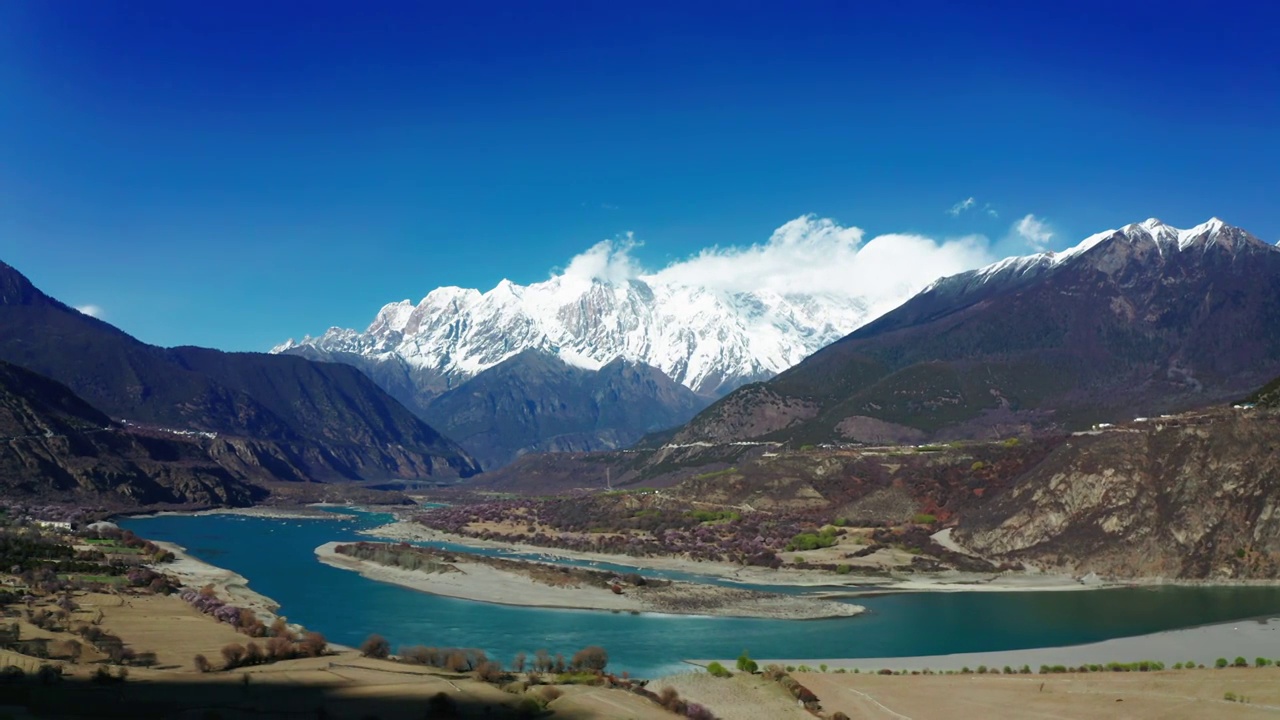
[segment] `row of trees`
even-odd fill
[[[276,635],[268,638],[262,646],[253,640],[245,644],[231,643],[221,649],[224,670],[304,657],[320,657],[328,652],[327,641],[321,633],[307,632],[299,638],[289,634]],[[199,672],[210,672],[214,669],[212,663],[203,655],[199,654],[194,657],[194,665]]]
[[[517,654],[511,666],[513,672],[563,673],[570,672],[603,672],[608,665],[608,652],[600,646],[589,646],[578,651],[568,661],[560,652],[552,656],[546,648],[536,651],[532,658],[522,652]],[[444,668],[456,672],[475,671],[487,665],[495,665],[501,671],[502,665],[491,660],[484,651],[479,649],[443,648],[420,646],[406,646],[401,648],[396,657],[401,662]],[[372,634],[360,645],[362,656],[378,659],[387,659],[391,657],[391,645],[382,635]]]

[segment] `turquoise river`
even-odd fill
[[[762,620],[526,608],[473,602],[436,596],[366,579],[356,573],[323,565],[314,558],[314,548],[328,541],[371,540],[357,532],[388,522],[390,516],[358,512],[353,519],[286,520],[230,515],[166,516],[126,519],[119,524],[147,538],[181,544],[195,557],[243,575],[254,590],[279,602],[282,614],[340,644],[355,646],[374,631],[387,637],[394,646],[414,644],[443,647],[478,647],[507,662],[518,652],[545,648],[568,655],[588,644],[607,648],[612,669],[649,677],[681,669],[682,658],[735,657],[746,648],[755,657],[817,658],[927,655],[1069,645],[1280,612],[1280,587],[1202,587],[1126,588],[1070,592],[944,592],[888,594],[857,599],[869,612],[854,618],[808,621]]]

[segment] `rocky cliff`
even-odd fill
[[[1017,560],[1056,569],[1121,577],[1211,578],[1274,578],[1280,575],[1280,412],[1257,409],[1224,411],[1149,420],[1099,432],[1073,436],[1016,479],[1011,488],[965,513],[955,534],[967,547],[991,557]]]

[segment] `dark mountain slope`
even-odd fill
[[[78,397],[61,384],[8,363],[0,362],[0,485],[6,498],[29,497],[64,500],[112,501],[127,504],[174,503],[246,505],[268,493],[210,459],[197,437],[162,436],[122,427]]]
[[[300,358],[186,348],[165,349],[144,344],[106,323],[87,316],[41,293],[13,268],[0,263],[0,358],[23,366],[62,382],[94,406],[115,418],[172,429],[210,431],[248,439],[240,447],[249,466],[289,468],[281,479],[376,479],[430,475],[467,476],[477,471],[476,463],[353,368],[339,365],[312,363]]]
[[[698,416],[677,437],[677,441],[766,438],[804,441],[909,439],[922,433],[940,437],[984,436],[1042,428],[1077,428],[1096,422],[1193,408],[1240,397],[1280,371],[1280,250],[1217,220],[1182,232],[1152,221],[1093,237],[1071,251],[1010,260],[939,281],[898,308],[821,351],[771,381],[738,390]]]
[[[433,400],[425,411],[425,417],[458,441],[489,470],[506,464],[523,454],[538,452],[580,452],[621,448],[638,440],[646,433],[679,425],[705,406],[706,401],[651,366],[617,360],[596,371],[573,367],[551,354],[530,350],[514,356]]]
[[[1280,409],[1280,376],[1265,385],[1247,399],[1245,403],[1250,404],[1269,409]]]

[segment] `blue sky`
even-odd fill
[[[1280,55],[1272,33],[1280,16],[1270,3],[651,3],[557,2],[415,3],[54,2],[11,0],[0,8],[0,255],[68,304],[100,306],[106,319],[149,342],[255,350],[332,325],[363,327],[385,301],[420,297],[439,284],[491,288],[500,278],[535,282],[600,240],[631,231],[642,244],[631,255],[654,269],[703,249],[765,242],[774,228],[809,212],[875,234],[913,232],[939,239],[982,233],[996,255],[1029,251],[1011,226],[1029,214],[1048,225],[1050,247],[1061,248],[1092,232],[1155,216],[1184,227],[1217,215],[1272,242],[1280,239]],[[946,211],[970,196],[975,206],[954,216]]]

